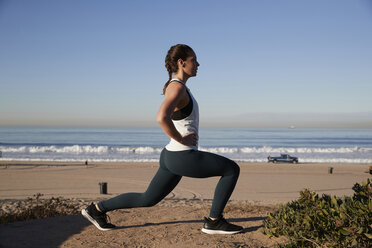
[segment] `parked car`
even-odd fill
[[[273,157],[269,156],[268,158],[268,162],[271,162],[276,163],[281,162],[294,163],[294,164],[298,163],[298,159],[297,157],[293,157],[287,154],[282,154],[278,157]]]

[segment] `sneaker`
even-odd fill
[[[81,214],[93,224],[100,230],[105,231],[114,229],[116,226],[112,224],[107,221],[108,217],[106,213],[101,212],[97,210],[94,204],[93,203],[85,209],[82,209]]]
[[[223,217],[220,217],[219,219],[213,220],[209,218],[204,218],[204,227],[202,228],[202,232],[209,234],[234,234],[239,233],[243,231],[243,227],[228,223]]]

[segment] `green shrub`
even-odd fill
[[[269,213],[267,218],[264,222],[264,226],[263,233],[272,236],[286,236],[290,242],[280,247],[338,247],[342,248],[349,247],[372,247],[372,193],[371,180],[368,180],[361,185],[357,183],[353,186],[354,193],[353,197],[346,197],[340,198],[323,194],[321,198],[314,192],[306,190],[300,192],[300,199],[281,206],[275,213]]]

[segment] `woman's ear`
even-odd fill
[[[178,67],[184,67],[185,65],[184,61],[182,59],[178,59],[177,63],[178,65]]]

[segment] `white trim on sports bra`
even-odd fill
[[[180,82],[181,84],[185,85],[185,84],[182,80],[175,78],[172,79],[168,82],[170,83],[174,81]]]

